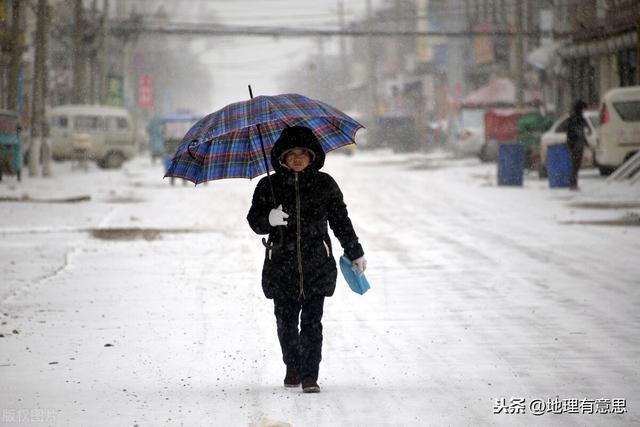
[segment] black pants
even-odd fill
[[[324,296],[314,296],[307,299],[294,300],[288,299],[274,299],[274,311],[277,323],[277,331],[285,365],[295,367],[299,370],[301,378],[310,377],[317,381],[321,358],[322,340],[322,322]]]
[[[579,143],[577,145],[568,145],[571,162],[571,173],[570,177],[569,184],[571,188],[577,188],[578,176],[579,170],[581,166],[584,148],[583,144]]]

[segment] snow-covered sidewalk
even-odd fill
[[[640,399],[640,290],[640,226],[640,187],[622,183],[608,184],[591,169],[581,175],[581,191],[553,190],[532,174],[521,188],[496,187],[495,166],[470,159],[452,160],[444,153],[403,155],[359,152],[353,158],[330,153],[325,169],[338,180],[368,258],[371,291],[361,297],[349,291],[341,278],[335,295],[325,303],[323,361],[321,365],[319,396],[282,388],[283,370],[270,301],[263,298],[260,283],[263,249],[260,238],[252,233],[245,220],[256,181],[236,180],[213,182],[196,188],[161,180],[162,168],[138,157],[119,171],[91,170],[72,173],[68,164],[55,164],[54,179],[32,178],[16,184],[9,176],[0,184],[0,267],[2,271],[0,290],[0,425],[186,425],[242,426],[266,417],[300,426],[542,425],[632,425],[640,422],[636,408]],[[556,397],[565,409],[600,412],[533,415],[535,398],[553,406]]]

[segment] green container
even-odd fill
[[[519,139],[525,148],[539,150],[541,135],[550,128],[553,122],[550,118],[544,116],[535,110],[524,114],[519,118],[517,123]]]

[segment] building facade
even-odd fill
[[[26,47],[25,32],[25,13],[24,2],[20,2],[15,0],[0,0],[0,108],[5,109],[16,110],[20,110],[20,98],[23,91],[23,83],[19,84],[18,82],[24,74],[22,55]]]
[[[565,84],[560,86],[565,102],[562,106],[566,111],[570,106],[570,102],[580,99],[595,107],[606,91],[613,88],[640,84],[638,48],[638,34],[640,27],[640,3],[636,0],[585,0],[577,2],[556,1],[557,14],[555,25],[557,29],[568,30],[570,37],[557,53],[562,62],[562,75]]]

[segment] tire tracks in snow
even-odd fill
[[[546,249],[528,246],[508,236],[513,235],[527,235],[520,224],[508,229],[506,234],[496,232],[495,230],[471,225],[464,218],[464,214],[459,216],[452,216],[459,228],[476,237],[478,242],[484,245],[491,241],[490,248],[499,245],[507,249],[506,252],[514,252],[523,254],[537,265],[529,271],[555,269],[568,280],[581,282],[575,287],[556,289],[550,293],[543,289],[546,294],[541,300],[551,298],[552,307],[562,308],[562,318],[564,322],[579,325],[584,321],[585,311],[589,310],[593,312],[588,315],[598,326],[598,319],[617,318],[610,326],[627,324],[628,332],[622,333],[615,328],[605,327],[605,336],[615,336],[618,341],[622,340],[627,348],[637,347],[637,339],[633,338],[637,323],[637,315],[634,309],[613,313],[600,305],[589,305],[577,300],[572,293],[579,286],[582,291],[587,282],[606,283],[610,276],[602,269],[586,272],[575,266],[575,258],[555,253],[551,257]],[[524,342],[536,342],[543,336],[549,336],[549,325],[545,321],[560,316],[546,304],[536,310],[541,314],[534,316],[527,316],[527,327],[516,324],[511,333],[515,336],[525,334],[530,336]],[[600,360],[604,366],[611,355],[600,345],[596,345],[601,341],[597,339],[590,342],[584,339],[570,339],[565,338],[572,345],[563,347],[574,357],[579,359],[588,353],[595,360]],[[633,367],[610,364],[608,368],[623,378],[633,374]],[[569,363],[563,373],[565,378],[580,378],[580,373]],[[528,299],[525,295],[524,300],[541,301],[540,297],[536,297],[535,290],[520,287],[519,292],[535,292]],[[519,280],[520,284],[526,285],[531,283],[540,287],[536,281],[527,281]],[[543,349],[538,356],[543,361],[548,355]],[[635,324],[630,325],[622,319],[635,319]],[[604,289],[591,287],[590,291],[599,293]],[[596,301],[600,300],[597,295],[586,300]],[[510,356],[507,352],[500,356],[504,359]],[[559,331],[555,331],[558,336],[563,334]],[[557,347],[552,340],[551,347]],[[459,209],[469,209],[467,205]],[[571,319],[566,319],[570,312]],[[491,337],[486,335],[485,340]]]
[[[19,299],[23,298],[43,284],[48,282],[60,276],[66,272],[71,264],[71,260],[81,252],[85,250],[84,245],[81,245],[81,240],[77,239],[74,243],[74,246],[65,251],[61,264],[55,267],[50,271],[26,283],[17,289],[10,290],[0,297],[0,306],[15,305]],[[118,207],[111,207],[99,222],[98,228],[104,228],[117,211]],[[45,228],[37,231],[51,233],[71,233],[76,232],[79,230],[67,227],[59,230],[53,230]],[[12,231],[15,233],[24,233],[23,229]],[[35,230],[27,230],[26,233],[31,233]]]
[[[493,212],[496,208],[476,197],[455,198],[446,192],[438,191],[438,185],[408,186],[393,180],[386,180],[384,194],[374,191],[370,192],[379,200],[373,205],[386,208],[377,211],[369,221],[374,224],[405,217],[411,219],[395,229],[389,227],[379,234],[366,227],[364,237],[368,235],[393,253],[400,268],[411,270],[421,262],[429,262],[426,251],[424,256],[403,253],[403,239],[418,236],[435,245],[446,244],[445,248],[439,247],[438,252],[461,255],[473,262],[480,260],[499,270],[505,268],[503,256],[510,253],[523,255],[533,265],[528,271],[555,269],[569,281],[589,282],[605,283],[609,276],[603,268],[587,273],[574,266],[575,259],[564,255],[549,254],[547,248],[531,247],[508,236],[513,235],[528,235],[525,224],[510,224],[503,234],[490,230],[475,221],[477,212]],[[470,268],[477,275],[465,284],[456,285],[454,280],[451,296],[459,300],[447,301],[465,307],[468,297],[485,298],[488,292],[511,306],[506,312],[488,313],[501,328],[489,331],[476,329],[472,339],[479,344],[500,343],[500,333],[513,337],[520,337],[523,343],[535,343],[531,360],[554,361],[548,350],[568,348],[560,343],[554,345],[546,319],[567,315],[566,310],[571,312],[571,325],[580,325],[586,309],[596,310],[596,315],[589,318],[611,318],[611,313],[604,308],[579,302],[572,293],[577,286],[548,292],[543,283],[518,276],[505,276],[499,281],[508,284],[508,290],[524,285],[517,294],[524,297],[518,302],[511,300],[508,292],[500,288],[501,283],[491,285],[482,281],[482,275]],[[516,347],[503,346],[489,351],[517,377],[530,375],[518,356],[522,350]],[[599,360],[605,365],[609,355],[600,346],[586,343],[580,336],[569,337],[571,344],[568,355],[579,359],[588,353],[592,364]],[[526,310],[528,303],[550,300],[552,307],[563,307],[563,314],[554,313],[552,308],[538,307],[539,315],[526,315],[524,324],[512,316],[518,312]],[[574,368],[569,361],[562,361],[566,381],[584,376],[584,369]],[[629,366],[612,366],[607,370],[621,376],[633,375]],[[419,336],[407,336],[399,347],[406,348],[409,343],[422,342]],[[633,334],[622,334],[626,348],[634,348]],[[433,206],[433,211],[415,215],[415,206]],[[458,324],[463,325],[470,320],[458,312]],[[604,239],[608,234],[596,229],[597,238]],[[541,297],[530,284],[549,294]],[[597,380],[587,381],[591,388],[597,387]],[[398,348],[393,343],[385,342],[385,348]],[[571,333],[567,325],[562,332]],[[501,248],[499,252],[492,251],[497,247]],[[377,266],[372,262],[372,271]],[[378,249],[382,254],[388,251]],[[519,380],[522,387],[526,384]],[[551,343],[545,344],[547,338]]]
[[[394,269],[403,273],[403,278],[417,285],[419,290],[427,278],[442,275],[451,264],[452,256],[462,254],[464,258],[481,259],[485,263],[495,264],[495,260],[476,249],[472,244],[453,237],[442,231],[444,225],[424,220],[433,214],[439,220],[446,218],[446,211],[436,206],[433,213],[427,212],[416,216],[415,205],[427,205],[419,199],[424,195],[419,188],[409,188],[400,180],[386,180],[384,194],[369,188],[361,190],[373,195],[373,205],[382,209],[367,212],[366,219],[357,221],[356,226],[365,245],[368,240],[378,243],[378,247],[365,246],[365,251],[375,256],[368,256],[369,260],[376,257],[383,262],[382,266],[372,262],[370,280],[375,279],[375,269]],[[451,354],[437,350],[439,344],[430,339],[442,329],[436,325],[430,324],[428,318],[411,330],[402,329],[403,319],[394,319],[383,315],[374,325],[363,314],[353,313],[358,328],[366,331],[353,335],[356,340],[360,334],[372,336],[388,358],[391,368],[395,362],[405,361],[404,366],[410,374],[406,379],[412,383],[426,382],[428,393],[449,397],[448,406],[453,407],[460,404],[458,397],[465,395],[468,382],[455,385],[443,372],[451,371]],[[405,301],[392,293],[405,291],[416,291],[408,282],[401,289],[388,290],[384,284],[373,281],[373,292],[382,292],[385,305],[391,300]],[[476,298],[473,287],[459,286],[455,282],[447,284],[452,288],[446,297],[460,293],[469,298]],[[431,361],[426,370],[419,368],[420,363],[425,361],[420,357],[408,357],[405,350],[419,346]],[[404,241],[415,238],[422,239],[426,248],[418,253],[407,253]],[[428,287],[422,295],[415,295],[409,299],[428,298]],[[481,419],[481,415],[468,412],[469,420]],[[366,226],[370,224],[383,224],[382,231]],[[363,374],[371,374],[364,367],[358,366],[358,370]],[[398,313],[392,304],[388,313],[394,315]],[[390,254],[395,258],[393,263],[383,258]],[[424,337],[424,328],[429,328],[428,337]],[[435,262],[430,258],[434,254],[438,257]],[[456,393],[450,390],[456,387],[460,387]],[[448,246],[440,251],[443,243]],[[389,219],[394,225],[389,227]],[[398,372],[401,378],[405,373]],[[378,313],[370,313],[375,317]]]
[[[19,288],[9,291],[0,298],[0,305],[15,305],[17,300],[25,297],[42,285],[57,278],[65,273],[71,264],[71,260],[77,256],[84,248],[80,246],[75,246],[65,252],[62,264],[51,271],[40,276],[25,284]]]

